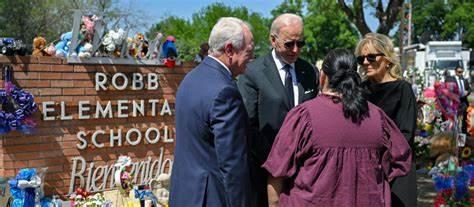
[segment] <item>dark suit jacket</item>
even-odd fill
[[[461,99],[462,99],[468,96],[471,90],[470,87],[470,85],[467,79],[463,79],[465,91],[467,91],[467,93],[465,93]],[[460,89],[460,87],[457,82],[455,78],[456,77],[451,76],[447,76],[445,81],[448,82],[452,82],[457,83],[455,84],[459,87],[457,88]],[[467,102],[467,99],[466,100]]]
[[[291,108],[289,103],[288,96],[280,77],[271,53],[267,55],[260,57],[247,65],[247,69],[245,73],[239,76],[238,81],[239,90],[243,97],[250,121],[250,130],[251,134],[250,141],[251,155],[253,161],[260,165],[265,161],[270,151],[275,138],[283,122],[286,115]],[[295,63],[295,70],[298,82],[299,96],[298,102],[301,103],[315,97],[318,92],[319,73],[311,64],[299,58]]]
[[[174,154],[174,162],[171,177],[170,200],[170,206],[176,207],[207,206],[223,207],[228,206],[249,206],[251,194],[247,152],[247,138],[246,134],[247,116],[241,96],[236,85],[228,71],[214,59],[206,57],[203,62],[185,76],[178,89],[176,97],[176,144]]]

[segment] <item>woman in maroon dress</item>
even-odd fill
[[[320,80],[322,91],[316,98],[299,105],[289,112],[276,138],[269,156],[263,166],[271,175],[268,182],[269,202],[271,206],[342,206],[347,207],[356,206],[367,207],[390,206],[390,189],[389,182],[396,177],[405,175],[409,170],[411,163],[411,151],[408,144],[401,133],[392,121],[385,114],[382,110],[367,101],[362,95],[361,80],[356,71],[357,65],[354,55],[349,50],[337,49],[328,53],[323,63]]]

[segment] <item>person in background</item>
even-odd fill
[[[391,40],[385,35],[374,33],[367,33],[364,37],[357,45],[355,53],[357,57],[357,63],[361,66],[365,79],[363,83],[368,100],[379,107],[393,120],[413,149],[414,143],[414,135],[416,127],[417,108],[416,99],[410,84],[401,77],[401,68]],[[391,184],[392,196],[392,205],[395,207],[403,206],[408,207],[415,207],[417,204],[417,192],[415,164],[414,155],[413,157],[411,169],[406,176],[395,179]]]
[[[209,47],[208,43],[202,43],[200,46],[200,50],[198,54],[195,57],[194,61],[195,63],[199,63],[202,62],[203,59],[207,56],[208,56],[208,53]]]
[[[462,116],[461,129],[462,133],[466,133],[466,129],[467,125],[466,123],[467,115],[467,108],[469,105],[467,98],[471,92],[470,83],[465,79],[464,78],[463,73],[464,75],[464,70],[461,66],[457,66],[455,69],[455,75],[446,77],[446,82],[454,82],[458,86],[460,102],[458,109],[458,116]]]
[[[171,176],[170,199],[170,206],[177,207],[203,206],[214,207],[244,207],[251,206],[253,202],[249,174],[247,140],[247,123],[248,119],[242,98],[235,83],[234,78],[245,71],[246,65],[253,54],[253,37],[248,24],[239,19],[231,17],[226,17],[220,19],[213,28],[209,36],[210,55],[203,60],[197,67],[187,74],[180,84],[176,97],[176,143],[174,151],[174,161]]]
[[[329,52],[325,58],[322,67],[320,80],[321,92],[316,98],[299,105],[289,112],[276,138],[270,154],[263,167],[271,174],[268,183],[268,194],[270,206],[291,207],[296,206],[359,207],[391,207],[390,190],[389,182],[399,176],[405,175],[410,169],[412,153],[408,144],[403,135],[391,120],[381,109],[367,101],[363,94],[360,77],[357,71],[357,65],[353,52],[343,49],[336,49]]]
[[[270,29],[270,41],[273,48],[269,54],[258,58],[250,63],[245,73],[238,78],[238,86],[243,98],[250,120],[250,138],[252,184],[256,192],[258,206],[268,206],[267,200],[267,173],[261,166],[266,159],[270,150],[276,135],[288,111],[295,106],[315,97],[318,91],[318,71],[309,63],[299,57],[305,43],[303,35],[303,21],[301,17],[297,15],[289,13],[278,16],[273,22]]]

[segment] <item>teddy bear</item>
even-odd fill
[[[51,54],[46,51],[46,39],[40,36],[38,36],[34,38],[33,43],[33,51],[32,55],[35,56],[50,56]]]
[[[72,31],[68,32],[67,32],[61,35],[60,40],[55,46],[56,53],[54,54],[58,57],[65,57],[68,55],[70,47],[70,42],[72,39]]]

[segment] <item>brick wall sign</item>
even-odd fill
[[[179,83],[187,72],[193,68],[193,64],[184,64],[171,69],[165,67],[149,65],[68,64],[61,59],[52,57],[0,57],[0,64],[12,65],[13,71],[13,83],[33,94],[39,110],[33,117],[37,124],[33,133],[29,135],[14,131],[0,137],[0,177],[14,177],[21,168],[48,168],[45,178],[45,190],[47,195],[55,194],[66,195],[81,186],[90,191],[100,191],[114,188],[113,175],[115,171],[114,163],[120,155],[129,155],[133,161],[132,173],[134,182],[138,184],[145,184],[162,173],[168,173],[173,163],[172,158],[175,137],[174,116],[175,93]],[[2,88],[4,82],[0,81]]]

